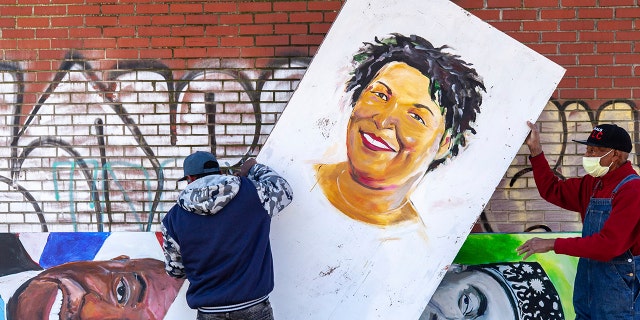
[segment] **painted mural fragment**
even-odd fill
[[[1,233],[0,238],[0,250],[4,258],[0,264],[0,319],[12,320],[31,319],[179,319],[194,318],[195,314],[187,306],[183,296],[178,295],[185,281],[170,277],[165,271],[162,251],[159,241],[161,235],[154,233],[29,233],[17,234]]]
[[[443,51],[446,47],[436,48],[428,41],[416,35],[407,36],[395,34],[387,38],[378,39],[362,48],[353,58],[355,66],[345,90],[352,94],[350,104],[352,109],[347,128],[346,139],[347,161],[316,166],[318,184],[331,203],[347,216],[364,222],[381,225],[420,220],[417,210],[409,197],[426,173],[453,156],[466,146],[466,136],[475,133],[472,125],[482,101],[481,92],[485,90],[480,76],[466,63],[454,55]]]
[[[572,290],[578,258],[551,254],[537,254],[523,262],[516,252],[516,248],[525,241],[533,237],[551,238],[577,235],[569,233],[524,233],[520,234],[470,234],[454,261],[449,268],[421,316],[419,320],[466,319],[503,319],[508,320],[569,319],[575,318],[572,302]]]
[[[345,4],[274,129],[259,154],[259,161],[270,165],[288,179],[298,198],[273,221],[272,241],[277,282],[272,297],[276,317],[283,319],[418,319],[459,247],[487,203],[527,134],[526,120],[537,118],[564,72],[562,68],[484,23],[449,1],[414,1],[411,11],[404,10],[407,2],[391,1],[349,0]]]

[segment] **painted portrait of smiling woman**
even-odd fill
[[[428,41],[416,35],[407,36],[393,34],[388,37],[365,44],[353,57],[354,68],[351,77],[347,82],[345,91],[351,94],[351,114],[347,125],[346,142],[347,161],[337,163],[316,165],[316,179],[323,192],[332,205],[350,218],[378,226],[392,225],[407,221],[420,221],[419,216],[410,199],[411,193],[427,173],[458,153],[467,143],[467,137],[475,132],[473,125],[482,102],[481,92],[486,91],[482,79],[470,65],[458,56],[444,51],[447,47],[435,47]]]

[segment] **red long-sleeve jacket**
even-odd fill
[[[631,180],[619,189],[612,201],[612,210],[608,219],[600,231],[588,237],[560,238],[555,240],[554,249],[555,253],[593,259],[601,261],[608,261],[630,249],[633,255],[640,255],[640,180]],[[541,197],[553,204],[571,211],[579,212],[583,221],[592,194],[595,198],[610,198],[613,190],[621,180],[630,174],[636,173],[629,161],[599,179],[586,175],[580,178],[570,178],[562,181],[554,175],[543,153],[530,159],[533,169],[534,178]],[[601,183],[594,192],[594,188],[599,180]]]

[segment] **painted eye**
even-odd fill
[[[115,290],[116,297],[119,304],[123,304],[127,302],[129,300],[130,290],[129,292],[129,287],[127,283],[124,279],[125,278],[121,278],[118,282],[118,283]]]
[[[410,113],[410,116],[421,123],[422,125],[426,125],[426,124],[422,117],[421,118],[418,114],[414,113]]]
[[[381,99],[386,102],[389,99],[387,95],[381,92],[371,92],[375,95]]]
[[[459,298],[458,305],[462,313],[466,319],[474,319],[479,316],[483,315],[485,313],[487,304],[485,296],[474,286],[470,286],[470,287],[462,292]]]

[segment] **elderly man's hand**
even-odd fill
[[[543,239],[535,237],[528,240],[523,244],[516,249],[519,255],[524,254],[523,260],[526,260],[530,256],[535,253],[544,253],[553,250],[554,248],[555,239]]]
[[[527,145],[530,151],[530,155],[533,157],[538,155],[543,152],[542,151],[542,146],[540,140],[540,138],[538,126],[528,121],[527,120],[527,124],[531,130],[525,142],[526,142]]]

